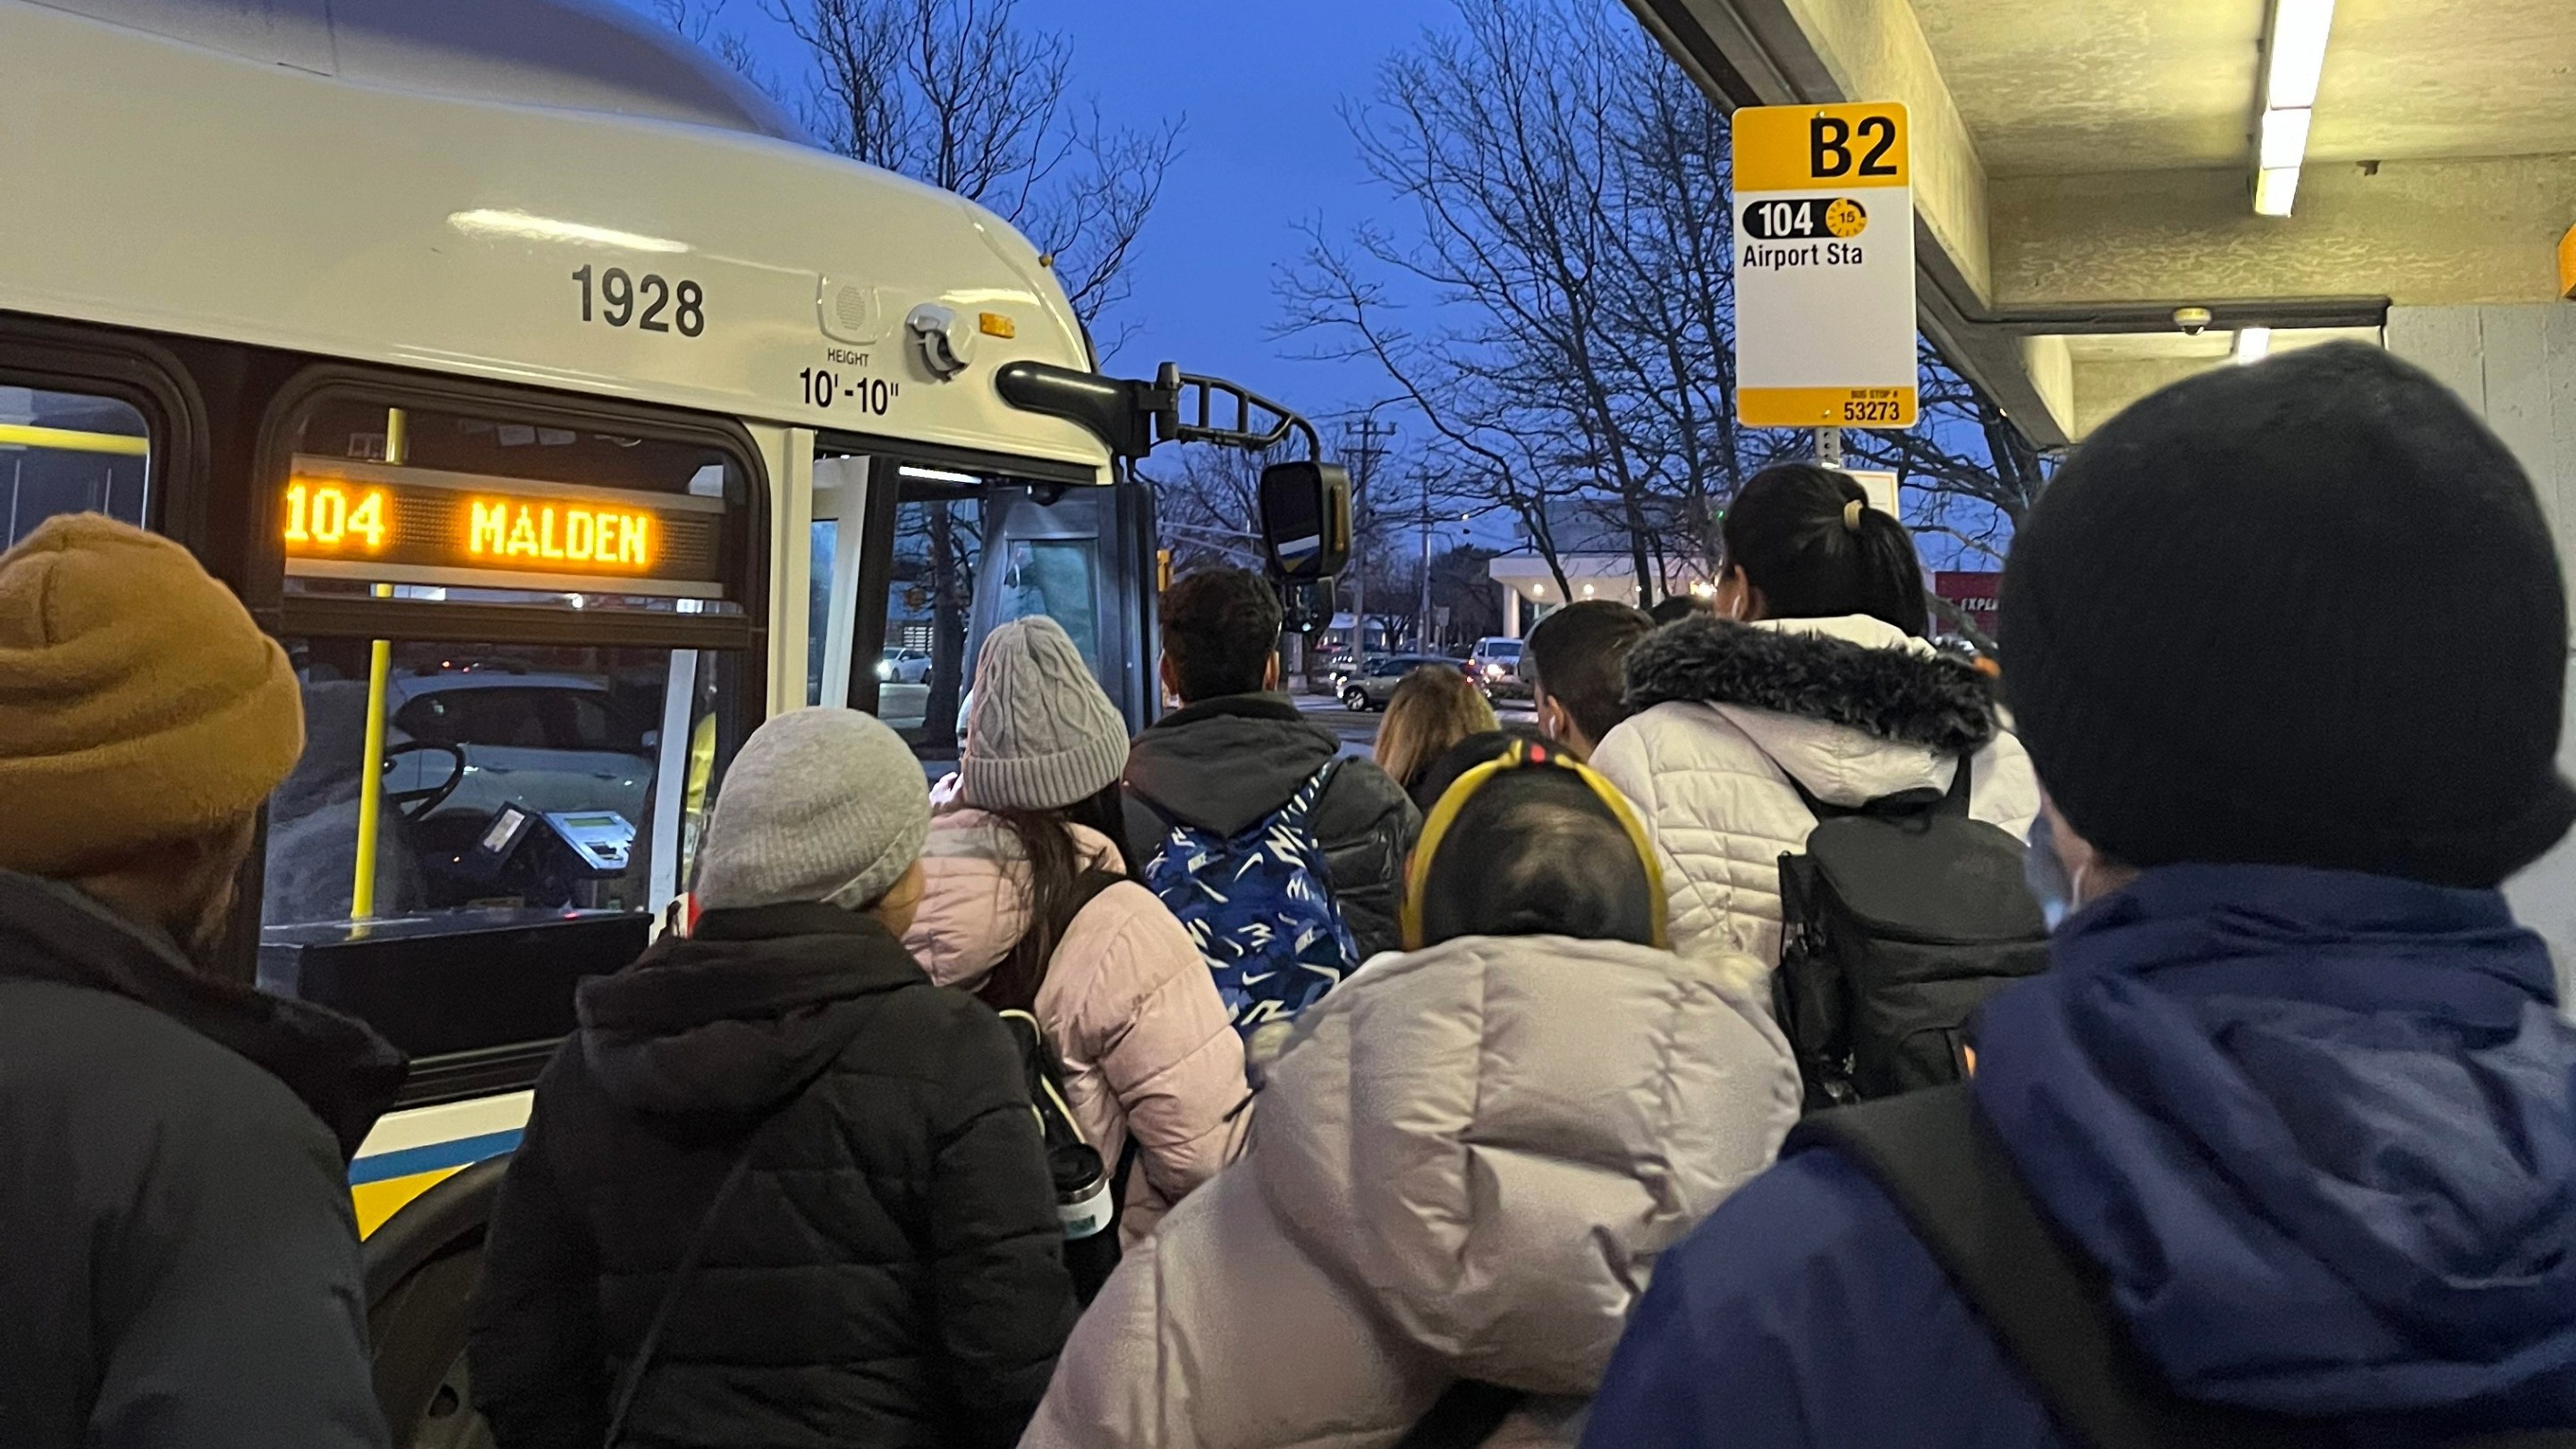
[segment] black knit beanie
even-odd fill
[[[2372,872],[2452,886],[2491,887],[2547,850],[2576,822],[2576,793],[2555,769],[2568,657],[2568,614],[2560,563],[2529,479],[2501,442],[2431,377],[2377,348],[2347,343],[2300,350],[2251,367],[2218,369],[2169,387],[2122,412],[2078,449],[2021,525],[2002,585],[2001,644],[2010,700],[2042,781],[2075,830],[2108,855],[2137,867],[2194,861],[2292,864]]]

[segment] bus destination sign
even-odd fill
[[[724,514],[721,499],[484,477],[299,457],[279,499],[279,532],[290,574],[383,582],[709,598],[722,596]]]

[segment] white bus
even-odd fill
[[[813,149],[770,103],[672,38],[591,0],[49,0],[0,0],[0,479],[8,544],[54,512],[100,509],[187,543],[288,647],[306,691],[308,754],[271,804],[230,961],[243,977],[359,1013],[415,1057],[410,1086],[353,1165],[386,1406],[400,1443],[443,1443],[472,1432],[455,1353],[493,1175],[525,1121],[534,1074],[569,1027],[576,979],[629,961],[686,881],[699,816],[737,742],[769,712],[819,701],[880,711],[933,762],[952,754],[974,640],[1000,619],[1041,610],[1063,621],[1134,724],[1152,717],[1153,499],[1121,463],[1171,435],[1267,445],[1301,422],[1224,385],[1103,379],[1047,259],[993,215],[963,200]]]

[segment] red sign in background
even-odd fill
[[[1934,576],[1934,592],[1936,596],[1958,607],[1977,629],[1991,637],[1996,626],[2001,573],[1996,571],[1937,571]]]

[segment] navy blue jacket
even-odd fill
[[[2068,921],[2050,973],[1999,993],[1982,1018],[1976,1097],[2045,1213],[2109,1272],[2115,1304],[2141,1347],[2185,1396],[2332,1421],[2355,1443],[2411,1445],[2487,1430],[2576,1426],[2576,1033],[2557,1015],[2547,953],[2495,894],[2295,868],[2193,866],[2162,869]],[[1608,1371],[1584,1443],[1602,1449],[1785,1449],[1789,1446],[2071,1446],[1884,1194],[1832,1150],[1810,1150],[1780,1164],[1735,1195],[1662,1261]]]

